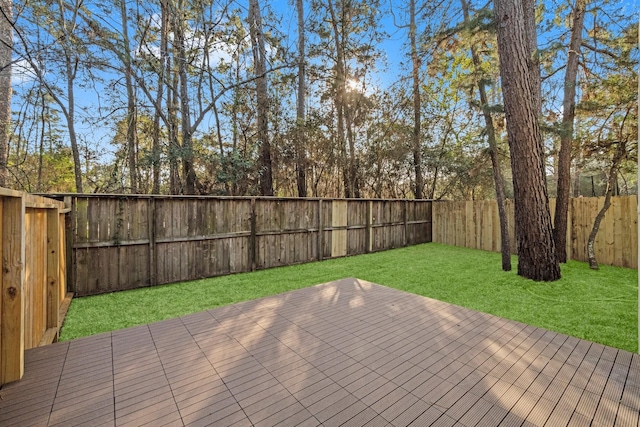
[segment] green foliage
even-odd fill
[[[61,147],[55,147],[46,150],[41,156],[25,152],[21,158],[10,156],[8,165],[9,173],[9,186],[13,188],[19,188],[29,192],[69,193],[74,191],[75,187],[73,165],[71,153],[69,148]]]
[[[531,281],[500,269],[500,254],[430,243],[395,250],[241,274],[74,299],[62,331],[61,340],[70,339],[175,317],[216,307],[297,289],[346,277],[354,277],[443,301],[631,351],[638,351],[637,270],[603,266],[597,271],[590,270],[587,263],[571,261],[562,266],[562,279],[551,284]]]

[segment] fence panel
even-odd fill
[[[89,195],[66,195],[72,206],[72,270],[68,276],[77,295],[87,295],[275,267],[363,253],[431,241],[431,201],[418,201],[350,199],[315,199],[248,197],[212,197]]]
[[[501,243],[497,202],[493,200],[481,201],[439,201],[433,203],[433,241],[453,245],[497,252],[501,250]],[[612,203],[602,222],[595,241],[596,256],[599,263],[632,268],[638,268],[637,253],[638,234],[637,219],[637,196],[621,196],[612,198]],[[572,260],[587,261],[586,245],[594,220],[604,201],[604,197],[599,198],[572,198],[569,209],[567,237],[567,254]],[[514,255],[517,251],[515,233],[513,201],[507,199],[506,203],[511,251]],[[555,199],[550,199],[550,206],[552,217],[555,211]]]
[[[598,263],[638,269],[637,250],[638,252],[637,196],[633,196],[626,196],[612,197],[611,204],[604,217],[595,240],[594,248]],[[569,220],[569,227],[571,231],[571,258],[582,261],[588,261],[586,246],[595,218],[604,203],[604,197],[598,198],[576,198],[571,200]]]
[[[65,278],[66,271],[65,238],[65,203],[6,189],[0,188],[0,256],[4,262],[0,276],[0,385],[21,379],[24,368],[24,350],[56,341],[61,323],[60,309],[66,293]]]
[[[294,264],[318,259],[318,201],[305,199],[255,199],[255,238],[257,249],[255,268],[260,269]]]

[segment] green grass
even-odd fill
[[[430,243],[390,251],[228,276],[74,299],[71,305],[61,336],[62,341],[179,316],[215,307],[275,294],[346,277],[354,277],[567,334],[635,352],[638,348],[638,278],[636,270],[605,266],[596,271],[590,270],[586,263],[571,261],[562,267],[562,279],[554,283],[535,282],[516,276],[517,259],[513,259],[514,272],[501,272],[500,254]]]

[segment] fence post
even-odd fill
[[[155,199],[152,195],[149,199],[147,210],[148,216],[148,229],[149,251],[149,285],[154,287],[157,283],[157,263],[156,240],[156,204]]]
[[[249,262],[251,267],[251,271],[255,271],[257,263],[256,254],[257,225],[256,212],[256,199],[254,196],[251,200],[250,228],[249,251]]]
[[[56,333],[53,337],[53,342],[57,341],[59,333],[59,318],[60,296],[59,282],[60,266],[60,256],[59,252],[60,244],[60,229],[59,224],[60,218],[59,209],[53,208],[47,210],[47,260],[47,308],[47,329],[55,329]]]
[[[324,233],[322,220],[323,216],[323,203],[322,199],[318,199],[318,240],[317,238],[318,245],[318,259],[319,261],[323,259]]]
[[[1,305],[0,338],[0,384],[19,380],[23,376],[24,368],[24,304],[25,254],[25,201],[23,196],[10,196],[2,198],[2,233],[1,238],[3,266],[0,274],[2,290]]]
[[[408,243],[408,200],[405,200],[403,206],[403,221],[404,225],[403,230],[403,246],[407,247]]]
[[[427,216],[428,221],[427,232],[428,237],[426,238],[427,242],[433,242],[433,223],[434,221],[433,216],[433,212],[434,202],[432,201],[429,201],[424,203],[428,203]]]
[[[76,274],[76,266],[74,262],[74,245],[76,233],[76,198],[73,196],[65,196],[64,199],[65,207],[71,210],[65,217],[66,262],[66,267],[67,275],[66,279],[67,291],[73,292],[75,295],[76,289],[76,282],[75,278]]]
[[[372,222],[373,206],[372,208],[373,201],[368,199],[366,207],[366,229],[365,252],[368,253],[372,251],[373,242],[372,235]]]

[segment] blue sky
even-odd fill
[[[406,29],[394,27],[393,19],[388,12],[392,6],[398,22],[406,25],[406,18],[399,5],[405,3],[389,1],[383,3],[385,14],[381,24],[389,36],[379,45],[379,49],[385,54],[388,66],[379,68],[374,76],[374,84],[385,86],[396,81],[401,73],[399,66],[400,61],[407,61],[406,40]],[[271,2],[270,5],[276,13],[281,14],[282,18],[280,31],[288,34],[288,39],[286,43],[292,51],[295,51],[297,19],[292,0]],[[94,142],[102,148],[102,154],[106,154],[112,148],[108,143],[113,129],[108,127],[101,127],[83,120],[82,112],[78,114],[78,130],[86,140]],[[106,94],[106,88],[97,86],[97,92],[92,89],[84,89],[80,86],[76,87],[78,107],[92,106],[99,102],[105,102],[98,96]],[[640,0],[625,0],[621,3],[628,14],[640,17],[638,5]],[[247,0],[240,0],[235,3],[246,11]],[[18,90],[28,84],[28,78],[18,85]],[[550,8],[555,4],[557,0],[547,0]],[[457,10],[460,6],[453,0],[453,8]],[[540,44],[544,43],[545,34],[541,34]],[[14,104],[20,100],[16,97],[14,100]],[[306,13],[310,10],[308,4]],[[15,82],[19,84],[19,77]]]

